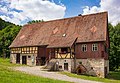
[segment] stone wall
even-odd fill
[[[85,72],[86,73],[80,73],[82,74],[86,74],[99,77],[104,78],[106,75],[107,74],[109,73],[109,60],[99,59],[76,59],[76,68],[74,69],[75,65],[74,67],[74,59],[55,59],[59,62],[59,66],[63,67],[58,69],[63,70],[64,70],[64,63],[68,63],[68,71],[70,72],[74,72],[74,70],[78,68],[77,67],[81,66],[79,65],[82,64],[84,68],[82,69],[86,69]],[[107,69],[108,70],[105,70],[105,66]]]
[[[107,75],[109,72],[109,60],[104,60],[104,66],[107,67]]]
[[[16,63],[16,54],[11,54],[10,57],[10,62],[12,63]]]
[[[20,64],[22,64],[22,56],[26,56],[27,61],[27,65],[31,66],[35,66],[36,64],[36,58],[37,54],[20,54]]]
[[[35,66],[36,64],[36,58],[37,54],[20,54],[20,64],[22,64],[22,56],[26,56],[27,61],[26,59],[27,62],[27,65],[31,66]],[[16,54],[11,54],[10,57],[10,62],[12,63],[16,63]]]
[[[104,78],[107,73],[105,75],[105,67],[107,67],[107,72],[109,72],[109,61],[108,60],[100,59],[77,59],[76,62],[76,67],[79,66],[79,63],[83,63],[81,64],[87,69],[86,74],[95,76]]]
[[[58,64],[60,68],[60,66],[63,67],[58,69],[63,70],[64,70],[64,63],[68,63],[68,70],[69,72],[73,71],[74,65],[74,60],[72,59],[55,59],[57,60],[59,64]]]

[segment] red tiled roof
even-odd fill
[[[107,22],[107,12],[103,12],[99,13],[80,16],[76,16],[76,17],[62,19],[49,21],[38,23],[30,24],[23,26],[19,33],[15,39],[10,46],[10,47],[14,47],[31,46],[35,46],[48,45],[48,47],[70,47],[76,39],[77,37],[77,43],[84,42],[104,41],[106,41]]]

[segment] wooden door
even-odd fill
[[[106,79],[107,76],[107,67],[104,67],[104,73]]]
[[[41,65],[45,65],[46,61],[46,57],[41,57]]]
[[[22,56],[22,64],[27,64],[27,60],[26,56]]]
[[[20,61],[20,55],[19,52],[16,56],[16,63],[18,63],[19,65]]]
[[[68,63],[64,63],[64,70],[68,70]]]

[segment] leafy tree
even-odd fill
[[[33,20],[28,22],[28,24],[36,23],[40,22],[44,22],[43,18],[42,20]]]
[[[109,58],[110,64],[110,70],[115,70],[119,68],[120,66],[120,23],[115,26],[113,26],[110,24],[108,25],[109,29],[110,43],[110,54]]]
[[[11,24],[13,25],[15,25],[9,22],[7,22],[3,20],[0,18],[0,30],[1,30]]]
[[[20,26],[12,25],[10,25],[6,27],[0,31],[0,55],[4,57],[9,57],[10,53],[10,52],[9,48],[8,48],[11,43],[14,39],[18,33],[20,29]]]

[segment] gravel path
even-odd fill
[[[68,75],[59,74],[61,73],[53,72],[43,71],[41,67],[40,66],[30,67],[26,66],[22,66],[20,67],[16,67],[13,69],[17,70],[31,74],[44,77],[54,79],[66,81],[77,83],[102,83],[100,82],[92,81],[80,79],[67,76]]]

